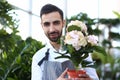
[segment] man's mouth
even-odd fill
[[[48,34],[50,35],[49,36],[54,38],[55,37],[59,36],[58,35],[58,33],[56,32],[52,32]]]
[[[49,35],[50,38],[54,38],[58,37],[58,34],[56,33],[52,34]]]

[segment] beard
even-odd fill
[[[54,32],[48,33],[47,37],[48,37],[49,40],[53,42],[57,42],[60,38],[62,34],[62,30],[61,32],[55,31]]]

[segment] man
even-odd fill
[[[62,30],[65,25],[65,21],[63,17],[63,11],[59,8],[51,4],[46,4],[46,5],[42,7],[40,14],[41,20],[41,24],[45,34],[49,40],[49,44],[48,42],[47,45],[36,53],[33,57],[32,64],[32,80],[71,80],[66,77],[68,68],[72,68],[71,65],[71,64],[68,59],[62,59],[64,58],[56,59],[54,58],[60,55],[59,54],[55,52],[59,51],[60,47],[60,44],[58,44],[58,40],[59,40],[62,34]],[[95,69],[91,68],[87,68],[85,69],[87,74],[81,75],[80,76],[81,78],[77,80],[83,79],[81,80],[98,80],[98,78],[96,74]],[[90,56],[86,59],[92,61],[91,56]]]

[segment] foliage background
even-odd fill
[[[29,37],[25,40],[24,40],[16,33],[19,33],[18,29],[17,29],[19,25],[17,24],[19,20],[14,19],[11,15],[18,15],[13,12],[10,11],[15,9],[5,0],[0,0],[0,80],[30,80],[31,76],[31,65],[32,57],[36,51],[44,46],[41,42]],[[94,34],[98,36],[98,37],[103,36],[103,31],[99,29],[100,26],[98,25],[105,24],[109,31],[108,33],[108,37],[109,38],[100,40],[100,45],[105,49],[106,53],[100,52],[102,53],[96,53],[96,52],[92,54],[94,61],[96,61],[95,66],[96,69],[100,79],[103,80],[108,80],[106,79],[113,80],[119,80],[120,78],[120,68],[119,70],[120,64],[120,58],[115,58],[111,52],[109,51],[112,49],[120,49],[120,46],[114,47],[112,42],[113,40],[118,41],[120,40],[120,34],[118,33],[112,32],[112,27],[118,27],[119,24],[120,26],[120,14],[116,12],[113,12],[119,17],[115,19],[92,19],[87,16],[88,15],[84,13],[80,13],[74,16],[73,16],[69,19],[67,19],[68,22],[72,20],[80,20],[85,22],[88,27],[89,34]],[[94,30],[92,27],[94,25],[96,26]],[[9,29],[11,32],[6,31]],[[107,75],[108,74],[110,75]]]
[[[14,19],[11,15],[11,14],[13,15],[17,15],[13,12],[11,13],[10,11],[14,9],[8,2],[4,0],[0,0],[0,80],[30,80],[31,78],[31,63],[33,54],[39,49],[43,47],[44,45],[40,42],[36,40],[31,38],[32,37],[29,37],[25,40],[22,39],[21,36],[20,36],[16,34],[20,32],[17,30],[18,26],[17,24],[18,20]],[[8,29],[12,31],[10,32],[8,32]]]

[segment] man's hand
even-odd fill
[[[67,75],[67,72],[68,68],[66,68],[66,70],[59,76],[57,80],[72,80],[70,79],[65,78],[65,75]]]
[[[79,77],[80,78],[76,80],[92,80],[94,79],[90,78],[90,76],[86,74],[80,74]]]
[[[80,73],[79,78],[73,79],[66,78],[64,77],[68,74],[67,73],[68,68],[66,68],[66,70],[59,76],[57,80],[92,80],[94,79],[90,78],[90,76],[86,74],[81,74]]]

